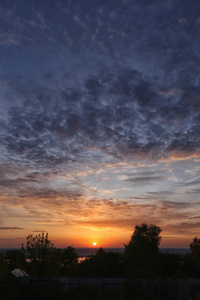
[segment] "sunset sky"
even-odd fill
[[[27,235],[48,232],[50,240],[54,242],[56,247],[90,247],[94,242],[103,247],[121,247],[128,242],[135,226],[142,223],[155,224],[163,229],[161,247],[188,247],[194,236],[200,236],[200,30],[200,0],[63,0],[0,0],[0,247],[20,247]]]

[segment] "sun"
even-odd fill
[[[98,244],[95,242],[93,242],[93,246],[96,246]]]

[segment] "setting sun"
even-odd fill
[[[93,246],[96,246],[98,244],[95,242],[94,241]]]

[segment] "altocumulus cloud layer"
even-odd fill
[[[46,220],[47,224],[51,220],[53,209],[58,212],[54,222],[68,226],[80,226],[88,228],[115,227],[120,223],[122,228],[132,228],[135,223],[148,220],[159,223],[167,230],[178,230],[181,224],[185,229],[198,228],[199,208],[197,200],[199,195],[200,103],[199,99],[200,85],[199,79],[200,7],[199,1],[170,0],[166,1],[140,0],[100,1],[22,1],[1,1],[0,54],[2,59],[0,69],[0,149],[1,171],[0,178],[2,211],[1,215],[0,230],[12,228],[24,228],[23,223],[17,222],[15,208],[20,206],[22,217],[32,224]],[[42,227],[39,223],[40,228],[29,225],[30,230],[38,230]],[[10,225],[5,218],[6,213],[10,215]],[[37,208],[39,203],[43,208],[43,212]],[[172,220],[170,224],[167,228],[167,220]],[[120,217],[120,210],[125,213]],[[189,222],[183,222],[188,217]],[[91,211],[96,212],[92,217]],[[192,213],[194,206],[196,211]]]

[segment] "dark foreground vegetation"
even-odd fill
[[[152,299],[156,300],[163,299],[188,299],[200,299],[200,240],[196,236],[190,244],[191,252],[185,256],[176,254],[162,253],[158,250],[161,239],[161,229],[154,225],[143,224],[140,226],[136,226],[129,242],[125,247],[124,254],[111,252],[105,252],[101,247],[95,255],[89,257],[84,261],[78,264],[78,256],[74,248],[69,246],[65,249],[56,249],[49,239],[48,235],[28,236],[26,247],[22,246],[21,250],[9,250],[4,254],[0,252],[0,299],[49,299],[105,299],[128,299],[141,300]],[[26,278],[12,278],[11,271],[19,267],[30,275]]]
[[[198,300],[198,294],[200,291],[198,284],[189,288],[187,281],[182,279],[177,280],[173,279],[151,280],[153,279],[138,280],[140,279],[126,282],[122,285],[117,287],[112,287],[112,285],[101,285],[97,286],[82,284],[67,288],[61,281],[57,280],[51,281],[52,280],[36,281],[32,280],[27,283],[23,282],[19,279],[15,278],[11,278],[4,282],[0,281],[0,299],[36,300],[103,300],[153,300],[189,300],[191,299]]]

